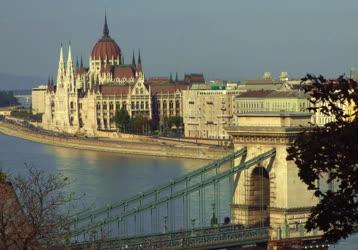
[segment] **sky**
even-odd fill
[[[107,14],[111,36],[119,44],[127,64],[131,61],[132,50],[140,48],[144,70],[147,77],[168,75],[177,72],[181,78],[184,73],[202,73],[210,80],[217,79],[236,80],[255,79],[261,77],[265,71],[270,71],[276,78],[281,71],[287,71],[292,78],[301,78],[307,73],[322,74],[328,77],[333,77],[349,72],[350,67],[358,67],[358,0],[301,0],[297,1],[289,0],[156,0],[60,0],[0,0],[0,73],[47,77],[56,74],[61,41],[66,49],[70,40],[74,56],[83,56],[87,66],[89,56],[94,45],[101,36],[105,10]]]

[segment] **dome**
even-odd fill
[[[103,35],[101,39],[96,43],[92,51],[91,55],[92,59],[106,59],[104,58],[110,59],[115,58],[113,59],[121,58],[121,51],[118,45],[109,35],[109,32],[106,15],[105,17],[105,21],[103,31]]]
[[[105,58],[109,59],[114,58],[114,59],[121,58],[121,51],[119,47],[115,41],[109,37],[102,37],[95,45],[92,51],[91,55],[92,59],[105,59]]]

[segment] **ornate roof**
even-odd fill
[[[103,31],[103,35],[101,39],[96,43],[92,51],[91,56],[94,59],[110,59],[115,58],[113,59],[121,58],[121,51],[118,45],[109,35],[109,32],[106,15],[105,17],[105,21]]]

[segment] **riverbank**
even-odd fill
[[[162,143],[159,140],[157,143],[153,142],[119,141],[110,141],[87,138],[64,137],[52,135],[40,134],[18,125],[8,123],[1,121],[0,124],[0,133],[10,136],[45,144],[63,147],[106,152],[113,152],[123,154],[141,155],[161,157],[182,158],[196,159],[213,160],[217,159],[233,151],[233,150],[220,147],[191,145],[183,144],[171,144],[167,145]]]

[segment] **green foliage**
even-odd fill
[[[5,107],[19,105],[19,104],[12,91],[0,91],[0,107]]]
[[[126,132],[129,130],[130,124],[130,117],[127,110],[123,108],[119,110],[116,110],[115,116],[114,118],[116,125],[120,132]]]
[[[183,121],[182,117],[178,116],[175,116],[171,117],[165,117],[163,123],[163,128],[162,126],[163,131],[162,131],[164,135],[175,136],[179,136],[183,128]],[[174,134],[172,133],[174,132]],[[174,131],[173,130],[174,128]]]
[[[142,116],[135,116],[131,121],[131,127],[133,132],[139,134],[145,134],[146,131],[148,131],[149,124],[149,120],[146,118]]]
[[[42,120],[42,114],[33,114],[31,110],[20,109],[18,110],[14,110],[10,112],[11,116],[21,119],[22,119],[34,122],[41,122]]]
[[[311,214],[306,224],[306,230],[319,229],[325,232],[324,238],[334,242],[342,238],[345,238],[352,234],[354,225],[358,223],[358,122],[356,114],[358,101],[358,84],[353,80],[341,77],[334,81],[328,81],[321,76],[317,77],[308,74],[303,83],[308,81],[312,83],[304,86],[305,92],[311,93],[314,108],[310,108],[312,111],[334,116],[336,121],[329,123],[322,127],[312,125],[296,138],[295,142],[288,149],[288,160],[293,160],[297,165],[299,169],[299,176],[303,182],[307,184],[309,189],[314,191],[315,196],[319,198],[319,203],[312,209]],[[324,190],[317,185],[324,182],[337,184],[337,188],[332,190]],[[343,107],[347,103],[355,107],[353,114],[347,114]]]

